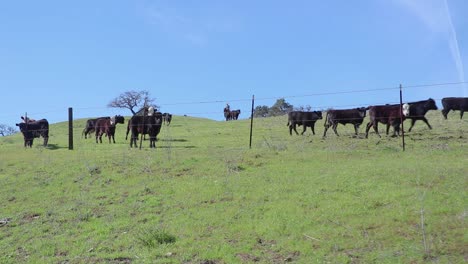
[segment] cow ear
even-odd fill
[[[17,124],[16,122],[16,126],[19,126],[18,122]]]

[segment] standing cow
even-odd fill
[[[43,137],[44,141],[43,140],[43,145],[46,146],[48,145],[49,131],[49,124],[47,120],[45,119],[39,119],[41,120],[34,121],[28,120],[27,122],[16,124],[19,128],[23,135],[24,139],[24,146],[27,147],[32,147],[34,138],[36,138]]]
[[[339,136],[337,132],[337,126],[339,123],[344,125],[348,124],[353,124],[355,131],[355,135],[358,135],[358,128],[362,123],[366,115],[367,108],[363,107],[360,108],[340,110],[328,110],[326,115],[325,124],[324,123],[325,128],[323,136],[325,139],[327,131],[331,126],[337,136]]]
[[[162,114],[163,122],[164,123],[167,125],[170,125],[172,118],[172,114],[168,113],[164,113]]]
[[[97,119],[95,123],[95,127],[96,143],[98,143],[98,138],[100,143],[102,143],[102,135],[105,133],[109,140],[109,143],[111,143],[111,138],[114,144],[115,142],[115,132],[117,123],[124,124],[124,117],[119,115],[115,116],[111,118],[107,118]]]
[[[447,114],[452,110],[454,111],[459,110],[460,112],[460,119],[462,119],[464,112],[464,111],[468,111],[468,97],[446,97],[441,100],[442,102],[443,108],[442,113],[445,119],[447,119]]]
[[[288,113],[288,121],[287,126],[289,126],[290,135],[292,135],[292,130],[294,130],[297,136],[299,134],[298,133],[296,129],[296,125],[303,126],[303,130],[301,134],[302,136],[305,132],[307,127],[311,127],[312,133],[315,135],[314,127],[317,120],[322,119],[322,112],[320,111],[307,112],[299,111],[293,111]]]
[[[377,135],[381,137],[378,131],[378,122],[386,124],[386,133],[388,136],[390,125],[394,128],[393,136],[399,135],[401,122],[405,120],[405,115],[403,112],[404,108],[399,105],[381,105],[377,106],[373,106],[369,107],[369,116],[370,120],[366,128],[366,138],[368,138],[368,132],[372,126]]]
[[[127,128],[126,139],[128,139],[128,135],[131,130],[130,147],[137,146],[138,137],[140,134],[144,135],[148,134],[150,142],[150,148],[156,148],[155,142],[157,141],[157,136],[161,130],[162,122],[163,117],[161,112],[155,112],[150,115],[139,116],[135,115],[129,120]]]
[[[84,129],[82,133],[82,137],[84,134],[84,136],[86,140],[87,136],[93,132],[95,132],[95,124],[98,119],[110,119],[110,117],[98,117],[100,118],[88,119],[86,122],[85,128]]]

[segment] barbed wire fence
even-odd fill
[[[250,128],[249,135],[249,139],[245,140],[251,148],[252,144],[252,136],[255,136],[255,123],[258,118],[254,117],[254,110],[258,102],[282,99],[308,98],[312,98],[319,102],[323,101],[318,98],[324,96],[331,97],[339,95],[379,93],[386,92],[395,92],[395,98],[398,98],[397,93],[402,90],[402,91],[418,89],[423,90],[434,87],[443,87],[457,85],[466,85],[468,82],[447,82],[445,83],[439,83],[418,85],[391,87],[368,89],[359,89],[340,91],[315,93],[296,95],[289,95],[269,97],[235,98],[229,98],[221,100],[206,100],[186,102],[162,102],[159,104],[162,108],[167,107],[175,107],[183,105],[195,105],[193,109],[197,109],[197,105],[219,105],[227,102],[234,103],[240,103],[247,104],[252,103],[252,108],[247,111],[243,108],[243,114],[248,113],[242,117],[250,120],[249,124]],[[74,118],[75,112],[79,114],[81,120],[85,114],[82,113],[103,111],[115,113],[120,111],[116,109],[109,111],[109,107],[77,107],[68,109],[69,131],[69,149],[73,149],[74,142],[73,137],[77,130],[83,129],[83,127],[74,125]],[[401,103],[394,99],[389,101],[382,100],[365,103],[343,104],[329,105],[331,104],[316,104],[310,109],[324,111],[328,109],[342,109],[366,106],[374,105],[397,104]],[[174,111],[170,113],[177,116],[193,116],[197,117],[212,116],[222,117],[222,110],[218,109],[215,111],[196,111],[180,112]],[[171,128],[169,126],[161,130],[160,138],[165,138],[162,142],[167,150],[168,155],[172,155],[171,151],[173,147],[174,138],[172,138]],[[51,110],[29,113],[29,116],[46,116],[53,113],[66,112],[64,109],[51,109]],[[443,98],[431,98],[437,101]],[[407,102],[404,97],[403,92],[403,102]],[[94,115],[88,115],[90,119]]]

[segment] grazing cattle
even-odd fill
[[[353,124],[355,131],[355,135],[358,135],[358,128],[362,123],[366,115],[367,110],[364,106],[360,108],[340,110],[328,110],[326,115],[325,124],[325,128],[324,132],[323,137],[326,137],[327,130],[331,127],[337,136],[339,136],[336,128],[339,123],[344,125],[348,124]]]
[[[163,123],[167,124],[165,125],[170,125],[172,118],[172,114],[167,113],[163,113],[162,115]]]
[[[111,143],[111,138],[113,143],[115,143],[115,134],[116,124],[121,123],[119,124],[124,124],[124,117],[119,115],[117,115],[111,118],[105,118],[97,119],[95,123],[95,127],[96,143],[98,143],[98,138],[100,143],[102,143],[102,135],[105,133],[109,140],[109,143]]]
[[[292,135],[292,131],[293,129],[298,136],[298,133],[296,129],[296,125],[303,126],[303,130],[301,134],[302,136],[305,132],[307,127],[311,127],[312,132],[315,136],[314,126],[316,121],[320,119],[322,119],[322,112],[320,111],[307,112],[299,111],[293,111],[288,113],[288,121],[287,126],[289,126],[290,135]]]
[[[386,132],[387,136],[389,133],[389,129],[391,125],[394,129],[393,136],[399,135],[401,121],[405,119],[403,112],[402,114],[403,109],[398,105],[381,105],[377,106],[373,106],[369,107],[369,113],[370,121],[367,125],[366,130],[366,138],[368,138],[368,132],[372,126],[377,135],[381,137],[378,131],[378,123],[380,122],[387,125]]]
[[[30,121],[23,123],[16,124],[19,128],[23,135],[24,139],[24,146],[27,147],[32,147],[34,138],[44,137],[43,138],[44,140],[43,145],[46,146],[48,145],[49,131],[49,124],[47,120],[45,119],[39,119],[41,120],[34,121]]]
[[[447,119],[447,114],[452,110],[454,111],[459,110],[460,112],[460,119],[462,119],[464,112],[464,111],[468,111],[468,97],[448,97],[442,99],[442,103],[443,107],[442,113],[445,119]]]
[[[156,148],[155,142],[157,141],[157,135],[159,134],[162,124],[162,114],[159,112],[154,112],[154,114],[146,116],[139,116],[135,115],[129,120],[127,128],[126,139],[128,139],[128,135],[131,130],[130,147],[137,147],[137,143],[139,134],[145,135],[148,134],[150,142],[150,148]]]
[[[100,118],[91,119],[87,119],[85,127],[82,133],[82,137],[84,134],[84,136],[86,140],[87,136],[93,132],[95,132],[95,124],[98,119],[110,119],[110,117],[98,117]]]

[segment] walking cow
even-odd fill
[[[426,123],[429,129],[433,129],[432,128],[425,116],[426,113],[430,110],[436,110],[438,109],[434,99],[430,98],[427,100],[425,100],[414,102],[405,103],[403,106],[403,112],[406,118],[411,119],[411,125],[408,131],[410,133],[417,120],[421,120]],[[394,104],[391,106],[399,106],[399,104]]]
[[[320,111],[307,112],[299,111],[293,111],[288,113],[288,121],[287,126],[289,126],[290,135],[292,135],[292,130],[294,130],[297,136],[299,134],[298,133],[296,129],[296,125],[303,126],[303,130],[301,134],[302,136],[305,132],[307,127],[311,127],[312,133],[315,135],[314,127],[317,120],[322,119],[322,112]]]
[[[452,110],[454,111],[459,110],[460,112],[460,119],[462,119],[464,112],[464,111],[468,111],[468,97],[449,97],[441,99],[443,107],[442,114],[446,120],[447,118],[447,114]]]
[[[386,124],[386,133],[388,136],[390,125],[394,128],[393,136],[399,135],[400,129],[401,121],[405,119],[405,116],[403,112],[403,107],[400,107],[400,105],[381,105],[377,106],[373,106],[369,107],[369,116],[370,120],[366,128],[366,138],[368,138],[368,132],[372,126],[377,135],[381,137],[378,131],[378,122]]]
[[[353,124],[355,131],[355,135],[358,135],[358,128],[362,123],[366,115],[367,110],[364,106],[360,108],[340,110],[328,110],[326,115],[325,124],[325,128],[323,136],[325,139],[328,128],[331,127],[337,136],[339,136],[336,129],[338,124],[340,123],[344,125],[348,124]]]

